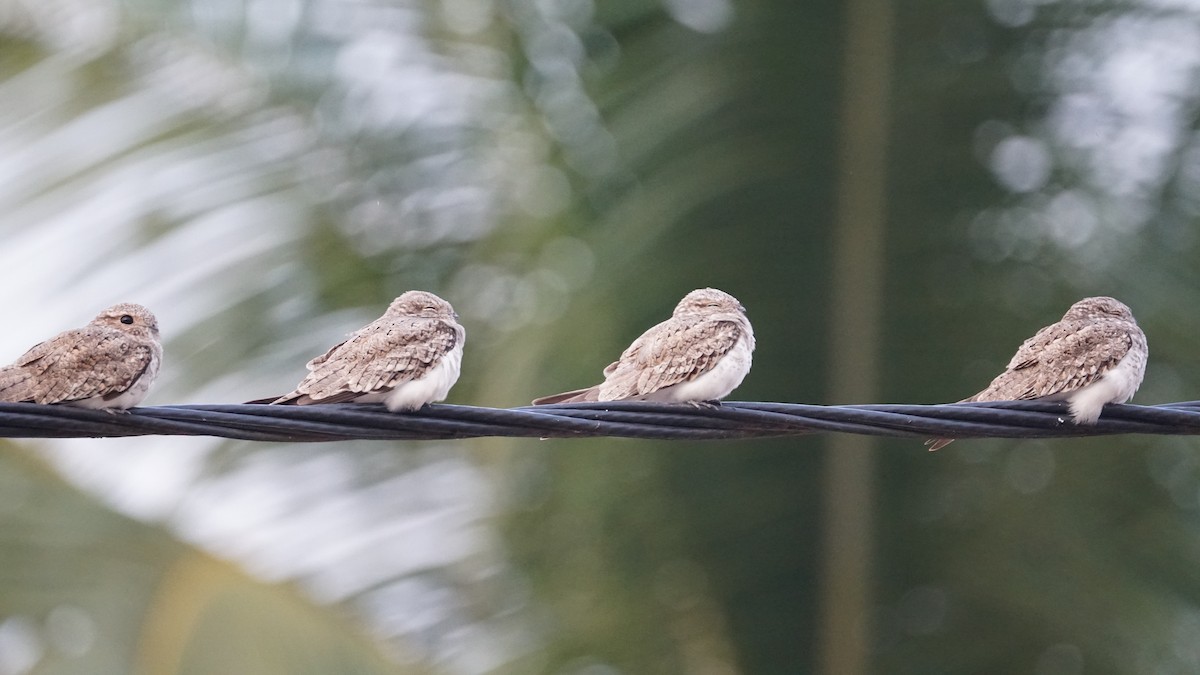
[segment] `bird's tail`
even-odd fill
[[[248,401],[244,404],[253,405],[286,404],[296,404],[296,397],[290,394],[289,395],[279,396],[275,396]]]
[[[953,442],[956,439],[948,438],[934,438],[926,440],[925,444],[930,452],[938,450]]]
[[[936,451],[952,443],[956,439],[950,438],[933,438],[927,440],[925,444],[930,452]],[[956,403],[964,403],[977,401],[986,392],[981,392],[969,397],[961,400]]]
[[[565,392],[553,395],[538,398],[532,401],[532,405],[543,405],[563,403],[588,402],[593,402],[598,401],[599,386],[595,386],[589,388]]]

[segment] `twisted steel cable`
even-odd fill
[[[1074,425],[1064,404],[1034,401],[925,405],[853,405],[837,406],[760,402],[725,402],[719,405],[662,404],[642,402],[619,402],[568,404],[505,409],[436,404],[413,413],[391,413],[378,404],[342,404],[299,406],[276,406],[241,404],[182,405],[136,408],[124,413],[28,403],[0,403],[0,437],[19,438],[119,437],[149,435],[211,436],[254,441],[319,442],[354,440],[439,440],[490,436],[548,438],[610,437],[680,440],[715,440],[795,436],[824,432],[919,438],[1050,438],[1129,434],[1200,435],[1200,400],[1151,406],[1108,405],[1096,426]]]

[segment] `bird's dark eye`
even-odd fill
[[[124,324],[129,325],[134,323],[134,319],[131,315],[125,314],[120,317],[120,322]]]

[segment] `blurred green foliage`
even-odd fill
[[[0,484],[4,496],[0,532],[0,650],[0,664],[9,672],[98,673],[203,673],[252,671],[258,673],[416,673],[426,670],[398,667],[341,618],[314,608],[291,588],[260,584],[233,566],[183,545],[161,529],[115,514],[66,485],[41,462],[9,449],[0,453]]]
[[[0,263],[25,272],[0,301],[20,317],[8,339],[25,343],[117,296],[136,293],[157,311],[169,338],[167,370],[150,403],[251,399],[293,385],[306,361],[409,287],[435,290],[457,306],[469,331],[463,377],[450,402],[504,406],[591,382],[623,347],[694,287],[719,286],[745,303],[759,339],[755,368],[735,398],[832,403],[830,365],[835,287],[833,264],[839,187],[860,168],[839,163],[840,140],[858,133],[845,109],[851,0],[414,1],[0,1]],[[1199,668],[1198,463],[1187,438],[961,442],[932,456],[912,441],[882,441],[870,451],[870,521],[831,521],[826,438],[704,444],[490,439],[461,444],[300,448],[212,443],[149,526],[69,488],[20,449],[0,454],[0,672],[408,672],[379,654],[447,673],[813,673],[821,662],[828,550],[863,534],[870,543],[859,621],[867,673],[1187,673]],[[1024,339],[1082,295],[1111,294],[1130,303],[1150,338],[1152,361],[1139,403],[1193,398],[1199,373],[1196,236],[1200,174],[1194,79],[1200,68],[1200,14],[1183,4],[925,0],[893,6],[886,165],[886,213],[878,374],[882,401],[954,401],[982,387]],[[167,533],[216,550],[285,586],[257,582]],[[132,463],[125,484],[162,479]]]

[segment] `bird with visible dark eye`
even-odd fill
[[[147,308],[131,303],[122,303],[106,309],[84,327],[64,332],[33,347],[13,363],[0,368],[0,401],[63,404],[96,409],[123,410],[139,404],[147,393],[157,374],[162,355],[156,318]]]

